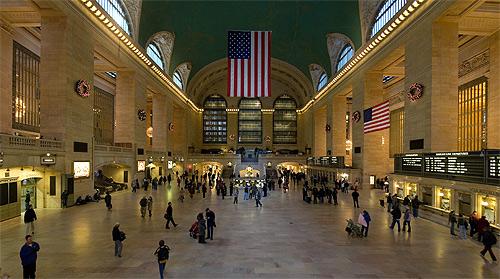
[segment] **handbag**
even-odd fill
[[[164,217],[166,219],[168,219],[168,216],[165,212]]]

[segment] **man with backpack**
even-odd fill
[[[147,198],[145,197],[147,196],[143,196],[143,197],[140,201],[140,203],[139,201],[140,207],[141,217],[144,218],[146,213],[148,202]]]
[[[164,240],[160,240],[159,242],[159,246],[154,253],[154,255],[156,255],[158,260],[160,277],[161,279],[165,278],[163,274],[166,266],[166,264],[169,258],[169,254],[170,248],[166,245],[165,244]]]

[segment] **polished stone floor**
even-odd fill
[[[153,254],[159,239],[164,239],[172,249],[166,272],[167,278],[444,278],[500,278],[500,265],[479,257],[480,244],[471,240],[460,240],[450,236],[446,227],[421,219],[412,222],[413,229],[412,234],[388,230],[389,216],[377,203],[382,193],[377,190],[362,190],[360,199],[362,208],[369,211],[373,219],[368,239],[350,239],[345,232],[346,218],[357,218],[360,210],[352,208],[350,195],[340,194],[340,205],[336,207],[325,204],[312,205],[302,202],[301,190],[292,191],[288,193],[272,192],[270,197],[263,199],[263,208],[256,208],[253,200],[244,202],[240,191],[240,205],[233,205],[230,198],[222,200],[213,193],[203,200],[198,193],[192,201],[189,197],[182,204],[177,201],[176,187],[169,191],[162,188],[152,194],[154,201],[153,218],[140,218],[138,202],[142,195],[128,192],[113,194],[113,212],[107,212],[103,202],[65,209],[37,209],[38,218],[35,239],[40,245],[37,274],[39,278],[158,278],[157,264]],[[19,217],[1,223],[0,267],[13,278],[20,278],[22,271],[19,258],[19,249],[22,245],[25,228]],[[188,236],[188,230],[196,215],[207,207],[212,208],[216,214],[217,226],[214,240],[205,245],[199,244]],[[115,222],[121,222],[121,229],[127,233],[122,258],[114,257],[111,229]],[[165,230],[163,215],[168,200],[174,202],[174,219],[180,224],[176,229]],[[495,248],[498,257],[500,251]]]

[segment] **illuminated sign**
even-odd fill
[[[137,163],[137,170],[138,172],[145,171],[146,165],[146,161],[144,160],[138,160]]]
[[[56,163],[56,158],[54,157],[49,157],[43,156],[45,157],[41,157],[41,162],[40,160],[41,165],[52,165]]]
[[[167,167],[168,169],[172,169],[173,167],[173,161],[167,161]]]
[[[88,161],[84,161],[78,162],[80,161],[74,161],[73,164],[74,178],[85,178],[90,177],[90,162]]]

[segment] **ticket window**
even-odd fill
[[[486,218],[489,222],[494,224],[496,221],[496,217],[497,199],[494,197],[484,196],[480,196],[479,199],[480,204],[481,208],[481,216],[485,216]]]
[[[438,188],[438,195],[437,206],[441,209],[448,211],[452,210],[451,209],[451,191],[450,189],[442,188]]]
[[[433,191],[432,187],[423,187],[422,190],[422,204],[430,206],[434,205],[433,204]]]
[[[458,196],[458,205],[459,213],[467,216],[472,213],[472,209],[471,202],[472,199],[470,194],[464,193],[459,193]]]

